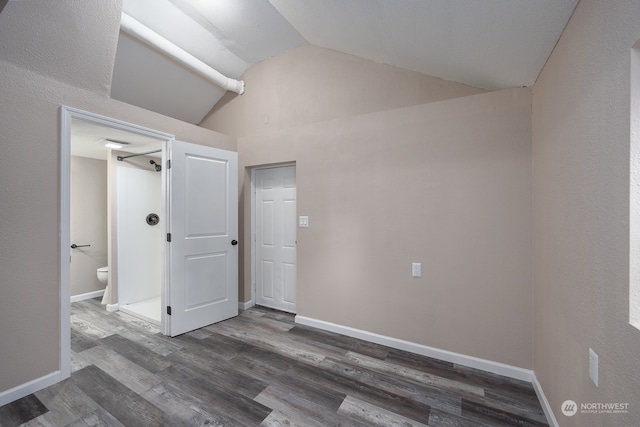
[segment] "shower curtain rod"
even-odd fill
[[[151,154],[155,153],[162,152],[162,149],[157,150],[143,153],[129,155],[127,156],[117,156],[117,160],[119,161],[123,161],[125,159],[129,158],[134,157]]]

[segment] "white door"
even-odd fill
[[[295,166],[282,167],[256,170],[255,175],[256,237],[256,303],[265,306],[289,312],[296,313],[296,171]]]
[[[166,300],[167,310],[172,313],[166,316],[169,334],[174,336],[236,316],[238,312],[237,180],[237,153],[178,141],[171,141],[169,151],[171,166],[168,171],[171,242],[167,244],[169,249],[168,279]]]

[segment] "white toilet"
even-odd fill
[[[104,267],[102,267],[97,269],[97,277],[100,282],[106,286],[108,281],[108,266]]]

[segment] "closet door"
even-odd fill
[[[296,170],[294,166],[255,170],[256,241],[256,304],[296,314]]]
[[[238,315],[238,303],[237,164],[237,153],[178,141],[171,141],[169,152],[171,166],[168,171],[170,218],[169,232],[171,241],[168,245],[169,255],[168,290],[166,299],[168,331],[172,337]]]

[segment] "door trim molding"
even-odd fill
[[[559,424],[554,414],[552,407],[549,402],[543,389],[534,372],[532,374],[532,384],[538,398],[542,407],[544,413],[551,427],[559,427]]]
[[[7,404],[59,382],[69,377],[69,374],[65,375],[61,368],[58,370],[43,376],[0,393],[0,406]]]
[[[255,306],[255,302],[253,299],[247,302],[239,302],[238,305],[239,310],[246,310],[254,306]]]
[[[251,220],[250,239],[251,261],[251,293],[249,301],[242,303],[248,308],[254,306],[257,297],[256,292],[256,235],[256,197],[255,176],[257,170],[272,169],[292,166],[296,167],[296,192],[298,191],[297,180],[298,167],[295,160],[290,162],[286,162],[256,166],[250,167],[250,180],[251,202]],[[297,199],[297,192],[296,194],[296,201]]]
[[[305,325],[355,338],[409,352],[489,372],[532,383],[533,379],[533,371],[528,369],[463,354],[453,352],[383,335],[308,317],[297,315],[294,320],[296,324]]]
[[[70,301],[71,303],[85,300],[90,299],[101,297],[104,295],[105,290],[104,289],[102,290],[94,291],[86,293],[75,295],[70,297]]]
[[[557,419],[540,383],[533,370],[528,369],[441,349],[378,334],[317,319],[296,315],[293,321],[297,324],[313,327],[323,330],[336,333],[374,343],[457,364],[493,373],[515,379],[531,383],[550,426],[555,427],[559,426]]]

